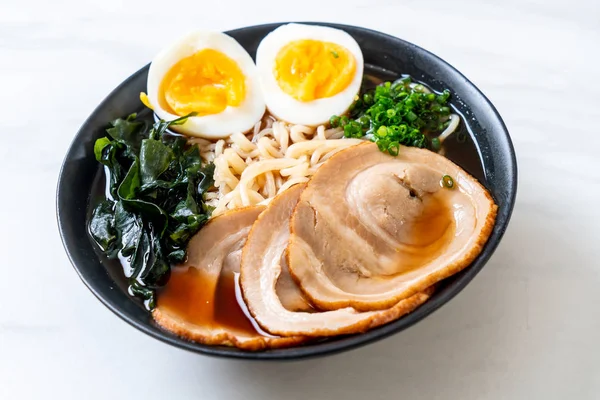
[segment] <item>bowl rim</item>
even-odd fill
[[[87,134],[86,126],[90,123],[98,110],[110,103],[113,96],[128,86],[149,68],[149,63],[131,75],[110,92],[86,119],[72,140],[59,172],[56,194],[56,213],[58,228],[62,242],[70,262],[82,281],[100,302],[120,318],[136,328],[154,338],[179,348],[201,354],[226,358],[264,360],[294,360],[327,355],[356,348],[390,336],[418,323],[455,297],[482,269],[498,246],[508,226],[516,200],[518,176],[516,154],[507,128],[496,108],[491,102],[475,85],[453,66],[438,56],[412,43],[394,36],[367,28],[343,24],[323,22],[295,22],[291,21],[255,25],[224,31],[229,35],[242,34],[250,30],[272,30],[284,24],[293,23],[327,26],[338,29],[355,31],[385,38],[412,48],[440,62],[450,71],[464,80],[464,85],[470,86],[490,110],[494,118],[500,134],[508,151],[506,159],[507,167],[505,171],[508,177],[508,198],[505,199],[502,225],[495,229],[475,262],[465,269],[463,274],[452,288],[433,297],[413,312],[397,320],[364,333],[295,347],[254,352],[250,352],[223,346],[211,346],[189,341],[159,329],[152,329],[151,323],[142,323],[136,320],[111,299],[104,297],[85,269],[77,265],[74,255],[77,250],[71,244],[70,234],[65,230],[70,221],[64,215],[60,202],[66,189],[65,172],[67,162],[74,157],[75,146],[77,141]]]

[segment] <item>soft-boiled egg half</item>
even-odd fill
[[[320,26],[297,24],[288,24],[275,29],[262,40],[257,51],[256,64],[259,72],[263,94],[269,112],[278,118],[294,124],[301,124],[313,126],[326,123],[332,115],[340,115],[345,113],[353,102],[361,87],[364,65],[362,52],[356,41],[347,33],[341,30]]]
[[[172,120],[195,112],[185,123],[173,128],[186,135],[212,139],[228,137],[231,133],[248,131],[261,119],[265,111],[265,105],[255,64],[250,56],[238,42],[226,34],[214,32],[194,32],[184,37],[158,54],[151,64],[147,82],[147,97],[141,99],[163,120]]]

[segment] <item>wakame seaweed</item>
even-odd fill
[[[125,118],[112,121],[106,135],[95,142],[94,151],[97,160],[108,169],[107,183],[110,195],[94,208],[89,225],[90,234],[107,257],[125,259],[124,272],[129,281],[129,292],[142,298],[149,310],[155,307],[155,290],[165,284],[168,279],[171,263],[180,263],[185,260],[187,242],[206,223],[212,210],[204,201],[204,194],[213,184],[214,164],[202,164],[197,146],[188,146],[185,138],[165,133],[170,126],[185,123],[187,116],[171,121],[159,121],[152,125],[138,119],[135,113]]]

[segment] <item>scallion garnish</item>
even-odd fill
[[[448,175],[444,175],[441,182],[443,186],[449,189],[455,188],[454,187],[454,181],[452,177]]]
[[[343,127],[345,137],[354,138],[361,138],[367,136],[378,145],[381,150],[393,154],[397,154],[400,145],[419,147],[428,147],[438,151],[442,143],[433,139],[430,142],[424,134],[434,134],[442,132],[448,125],[448,117],[451,111],[447,104],[451,92],[444,90],[441,94],[429,93],[423,85],[411,85],[411,78],[407,76],[393,83],[386,82],[359,97],[350,107],[349,118],[345,116],[334,116],[329,120],[332,127]]]

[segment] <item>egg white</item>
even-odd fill
[[[187,135],[211,139],[224,138],[235,132],[245,132],[251,129],[262,117],[265,111],[265,104],[261,90],[257,70],[253,60],[243,47],[236,40],[225,34],[216,32],[198,31],[189,34],[179,40],[159,53],[152,62],[149,70],[147,83],[148,99],[155,112],[161,119],[172,120],[181,117],[163,109],[159,101],[159,89],[162,81],[170,69],[182,59],[204,49],[212,49],[223,53],[236,62],[245,78],[245,98],[238,107],[229,106],[220,113],[202,116],[192,116],[182,125],[172,126],[178,131]]]
[[[266,105],[269,112],[278,118],[291,123],[315,126],[328,122],[332,115],[341,115],[346,113],[360,89],[363,75],[364,65],[362,52],[357,42],[347,33],[341,30],[328,27],[298,24],[287,24],[276,29],[267,35],[261,42],[257,50],[256,63],[260,77],[260,81]],[[273,72],[277,55],[282,48],[289,43],[298,40],[315,40],[334,43],[344,47],[355,57],[356,67],[353,79],[345,89],[333,96],[306,102],[300,101],[286,93],[281,89]]]

